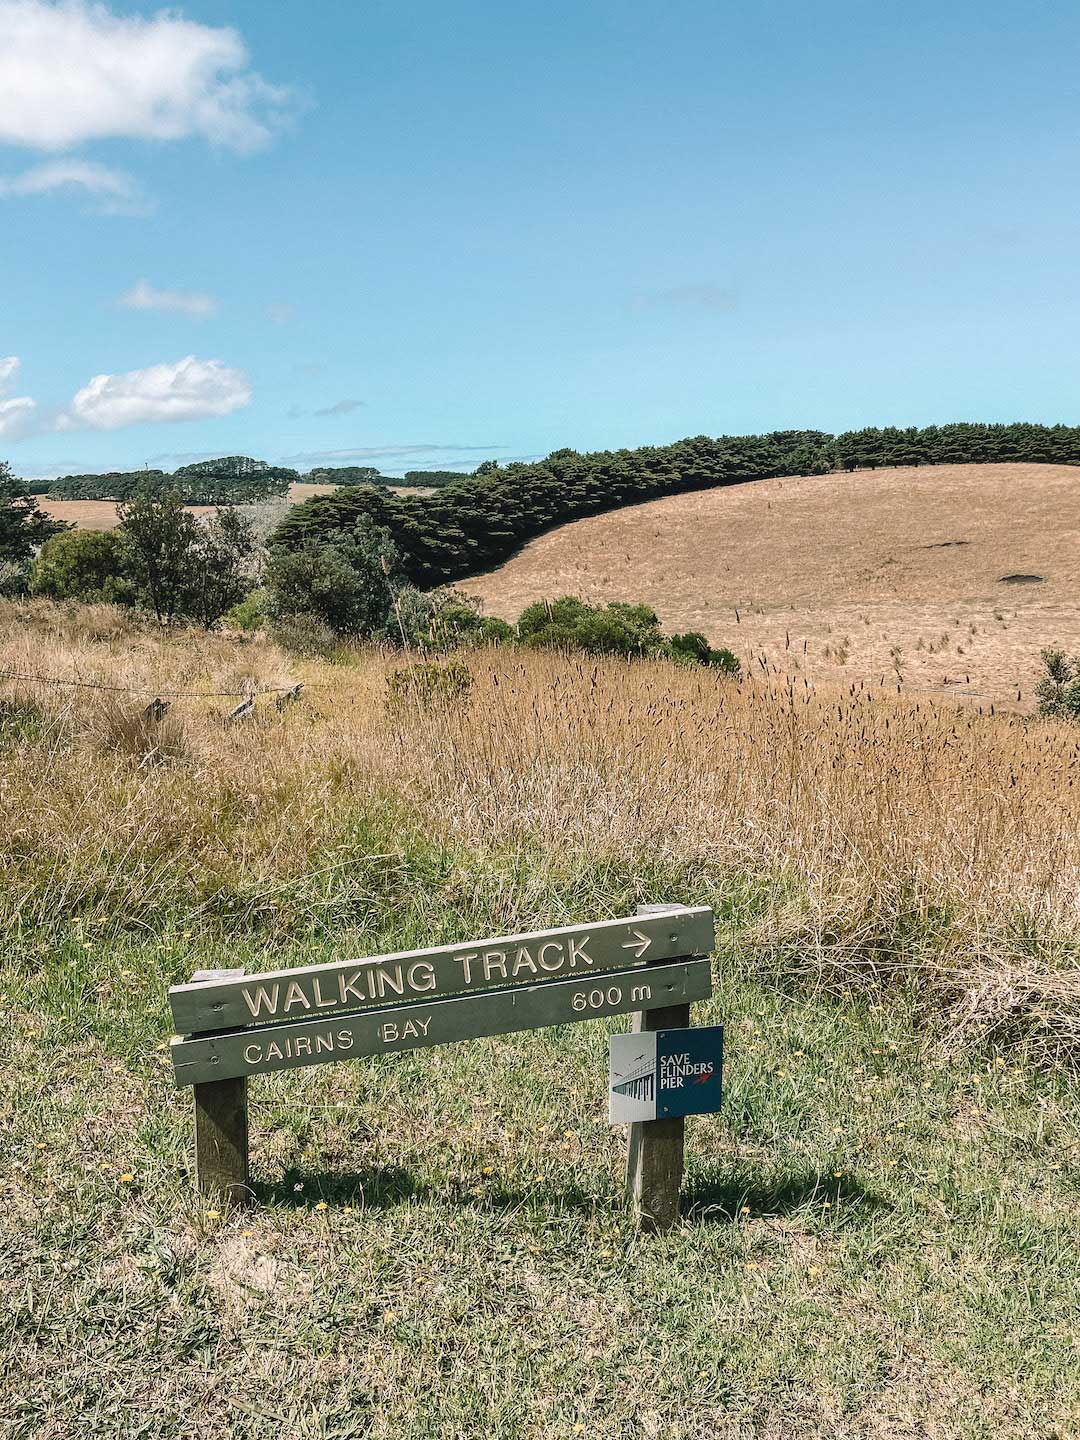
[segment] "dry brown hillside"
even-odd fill
[[[903,468],[816,477],[788,477],[666,498],[569,524],[534,541],[500,569],[465,582],[463,588],[483,597],[489,613],[511,618],[531,601],[571,593],[596,601],[627,599],[652,603],[668,630],[702,630],[714,644],[728,644],[748,664],[811,679],[903,684],[906,691],[959,696],[1028,708],[1041,648],[1053,645],[1080,652],[1080,469],[1066,466],[1003,464]]]

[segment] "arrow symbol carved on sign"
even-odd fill
[[[636,941],[632,940],[624,943],[621,947],[634,950],[636,958],[640,959],[652,943],[651,937],[643,934],[640,930],[635,929],[630,933],[638,938]]]

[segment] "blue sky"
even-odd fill
[[[0,1],[0,358],[0,453],[25,475],[178,463],[212,453],[247,453],[298,465],[372,463],[389,472],[540,455],[550,450],[661,443],[689,434],[971,419],[1079,422],[1077,269],[1080,10],[1070,4],[777,3],[611,0],[343,4],[192,3],[164,14],[151,5]]]

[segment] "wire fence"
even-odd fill
[[[302,688],[305,692],[311,688],[298,682],[282,685],[264,685],[253,683],[245,689],[232,691],[184,690],[126,686],[68,677],[60,677],[0,668],[0,683],[15,681],[33,684],[96,690],[106,692],[174,699],[203,698],[238,699],[260,694],[291,694]]]

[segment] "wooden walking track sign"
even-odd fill
[[[171,1044],[176,1083],[195,1087],[196,1161],[200,1191],[212,1199],[240,1203],[248,1196],[246,1079],[249,1075],[412,1049],[632,1012],[639,1031],[689,1024],[689,1003],[710,996],[714,917],[708,908],[647,906],[633,917],[249,976],[240,971],[204,971],[169,992],[178,1037]],[[682,1120],[678,1121],[677,1167],[672,1161],[672,1132],[655,1130],[656,1144],[650,1152],[648,1130],[676,1123],[660,1119],[631,1126],[629,1182],[644,1226],[657,1229],[674,1222],[682,1170]],[[650,1199],[650,1172],[667,1176]]]

